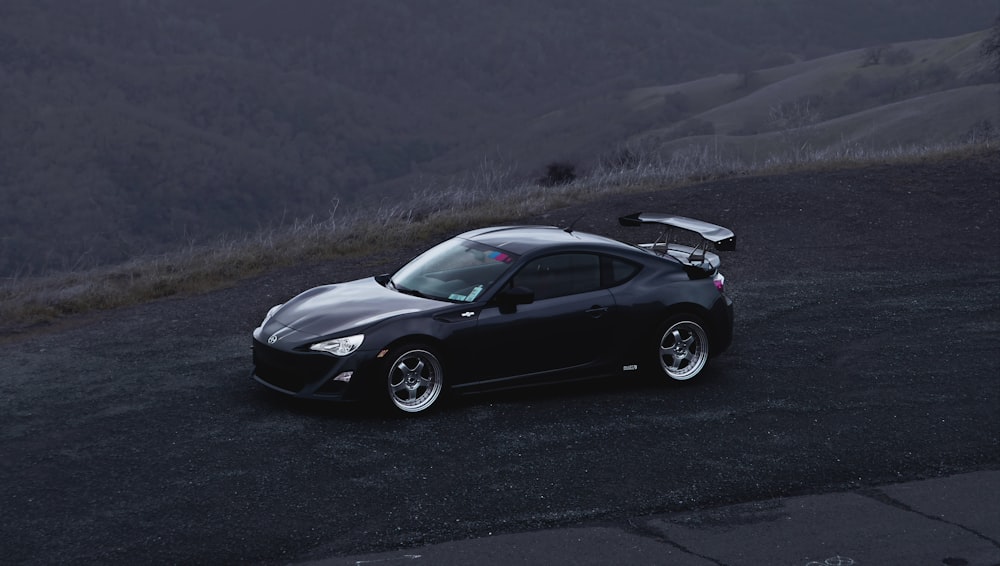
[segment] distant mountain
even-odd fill
[[[669,122],[648,119],[668,112],[693,113],[692,107],[672,109],[642,102],[644,92],[724,72],[765,80],[767,69],[851,49],[967,33],[986,28],[997,12],[994,0],[913,0],[773,1],[554,0],[550,1],[425,0],[421,2],[297,0],[103,0],[97,3],[56,0],[6,0],[0,4],[0,210],[0,276],[73,269],[159,251],[329,211],[335,199],[350,205],[405,193],[414,184],[463,171],[492,150],[516,157],[525,175],[564,155],[586,159],[631,137],[671,137]],[[723,123],[722,116],[692,116],[692,125]],[[586,108],[575,120],[557,118]]]

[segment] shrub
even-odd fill
[[[867,48],[864,52],[861,67],[865,67],[879,65],[885,52],[889,47],[884,45],[880,45],[878,46],[874,46]]]
[[[576,179],[575,168],[573,164],[565,162],[554,162],[547,165],[547,174],[538,180],[538,185],[549,187],[567,184]]]
[[[898,48],[889,48],[883,55],[883,59],[886,64],[892,66],[901,66],[911,63],[915,57],[912,51],[906,48],[900,47]]]

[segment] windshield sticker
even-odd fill
[[[459,294],[455,293],[448,295],[448,300],[461,301],[466,301],[468,300],[466,295]]]
[[[483,289],[483,285],[478,285],[472,289],[472,290],[468,295],[467,300],[470,302],[474,300],[481,293]]]
[[[496,261],[506,263],[512,263],[512,258],[506,254],[498,251],[487,253],[487,257]]]

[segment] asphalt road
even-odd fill
[[[611,381],[465,398],[425,417],[374,417],[362,408],[299,403],[275,396],[250,380],[249,333],[269,307],[308,286],[386,271],[416,249],[386,257],[304,266],[202,296],[167,300],[88,317],[0,344],[0,563],[277,563],[404,548],[477,536],[590,524],[614,524],[635,515],[677,512],[771,498],[839,491],[1000,468],[1000,158],[996,153],[972,158],[764,177],[738,178],[656,193],[612,197],[598,204],[568,208],[535,220],[560,224],[589,212],[576,228],[617,236],[628,235],[613,218],[640,210],[675,212],[724,225],[736,231],[739,251],[723,256],[723,270],[738,311],[735,344],[695,382],[676,387],[648,381]]]

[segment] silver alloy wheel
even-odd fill
[[[411,414],[429,409],[439,397],[443,387],[443,375],[441,363],[435,355],[424,349],[414,348],[406,351],[389,366],[388,377],[388,388],[391,401],[400,410]]]
[[[662,369],[669,378],[681,381],[693,378],[703,369],[708,359],[708,340],[706,332],[700,324],[692,320],[682,318],[669,325],[659,340],[659,347],[658,358]]]

